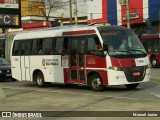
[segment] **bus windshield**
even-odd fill
[[[143,57],[147,56],[147,54],[142,44],[137,36],[134,32],[127,30],[129,31],[125,30],[113,30],[111,31],[101,31],[102,38],[104,42],[105,43],[103,44],[108,46],[108,54],[111,56],[119,58],[126,58],[126,57],[130,58],[134,58]]]

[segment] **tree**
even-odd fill
[[[62,0],[42,0],[42,9],[44,16],[46,19],[46,21],[48,21],[51,13],[51,11],[56,11],[62,9],[64,9],[66,5],[68,2],[62,2]]]

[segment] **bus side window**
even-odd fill
[[[55,49],[55,54],[61,54],[63,49],[63,44],[64,38],[56,38],[56,41],[55,46],[56,44]]]
[[[63,54],[67,54],[68,46],[68,38],[64,38],[63,48],[62,53]]]
[[[26,47],[25,49],[26,45],[25,47],[26,41],[20,41],[20,55],[23,56],[25,55],[25,53]]]
[[[37,51],[37,40],[32,40],[31,55],[36,55]]]
[[[31,53],[31,40],[27,40],[26,42],[26,46],[25,55],[30,55]]]
[[[94,49],[96,45],[96,44],[93,37],[89,37],[88,40],[88,46],[87,53],[90,54],[94,54]]]
[[[53,38],[45,38],[44,40],[43,38],[42,47],[42,53],[46,55],[50,55],[52,50],[53,44]]]
[[[19,43],[21,42],[17,41],[14,41],[14,43],[12,55],[15,56],[19,55]]]

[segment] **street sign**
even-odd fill
[[[21,4],[20,0],[0,0],[0,28],[17,28],[21,27]]]
[[[0,0],[0,8],[19,8],[19,0]]]
[[[18,26],[19,24],[19,20],[18,15],[2,14],[0,14],[0,25],[4,25],[2,26],[9,25],[13,25]]]

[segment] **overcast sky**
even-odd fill
[[[69,1],[70,0],[63,0],[61,1],[66,1],[67,2],[66,6],[64,10],[63,9],[61,10],[55,11],[57,12],[52,12],[52,15],[50,16],[58,17],[62,17],[66,18],[70,17]],[[87,3],[83,1],[86,1],[84,0],[77,0],[78,14],[78,16],[87,16]],[[72,16],[74,16],[74,4],[72,4]],[[75,0],[71,0],[73,1]]]

